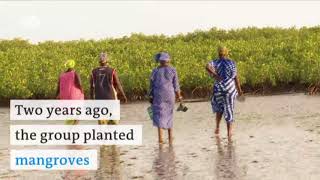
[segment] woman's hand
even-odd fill
[[[123,98],[124,103],[127,103],[128,101],[127,97],[125,95]]]
[[[238,89],[238,95],[241,96],[245,93],[240,89]]]
[[[216,79],[214,80],[220,81],[224,80],[219,76],[217,75],[213,77]]]
[[[151,96],[149,96],[149,101],[152,105],[153,103],[153,97]]]
[[[182,103],[182,98],[183,100],[180,89],[179,91],[177,91],[175,92],[176,96],[176,97],[180,103],[181,101]]]
[[[205,67],[210,76],[212,76],[215,80],[220,81],[224,80],[218,75],[213,67],[212,68],[210,64],[207,64],[206,67]]]

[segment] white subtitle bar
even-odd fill
[[[13,120],[120,120],[120,100],[10,100],[10,119]]]
[[[11,145],[142,145],[142,125],[10,125],[10,141]]]
[[[10,150],[10,166],[11,170],[97,170],[97,150]]]

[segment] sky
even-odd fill
[[[191,32],[197,30],[207,30],[213,27],[224,29],[233,29],[251,26],[260,27],[287,27],[318,26],[320,23],[320,1],[241,1],[236,1],[146,1],[109,1],[105,2],[99,1],[71,1],[67,2],[57,1],[46,1],[42,2],[36,1],[0,1],[0,39],[6,39],[19,38],[28,39],[32,42],[36,42],[48,40],[60,40],[64,41],[78,39],[98,39],[112,37],[119,37],[135,33],[172,35]]]

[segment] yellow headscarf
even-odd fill
[[[218,48],[218,52],[219,56],[222,56],[227,57],[229,53],[229,51],[225,46],[221,46]]]
[[[75,60],[71,59],[70,59],[66,61],[65,66],[67,69],[73,69],[75,66]]]

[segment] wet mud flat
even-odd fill
[[[224,180],[235,179],[254,180],[258,179],[269,180],[279,179],[290,180],[320,180],[320,97],[316,96],[312,97],[301,94],[286,95],[247,97],[245,103],[236,103],[235,124],[234,135],[232,141],[227,141],[225,122],[221,123],[221,131],[219,136],[214,136],[214,119],[209,102],[201,102],[187,103],[189,109],[186,113],[179,112],[175,113],[174,128],[174,143],[171,147],[166,143],[160,147],[157,143],[157,132],[148,117],[146,110],[149,104],[145,103],[126,104],[121,107],[121,124],[143,124],[143,146],[93,146],[77,147],[84,149],[98,149],[99,169],[95,171],[10,171],[9,154],[10,148],[18,149],[25,148],[31,149],[35,148],[40,149],[59,149],[67,147],[37,146],[15,147],[9,145],[9,108],[0,108],[0,179],[53,179],[163,179],[192,180],[196,179],[213,180]],[[48,124],[48,122],[14,122],[11,124]],[[82,121],[81,124],[93,124],[93,121]],[[54,121],[49,124],[63,124],[63,122]]]

